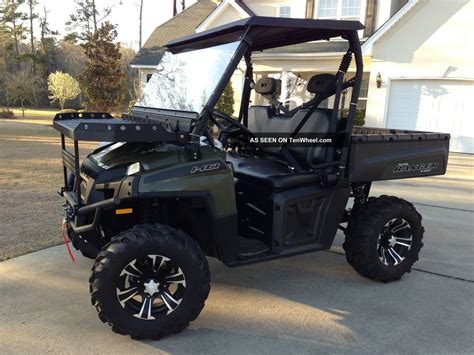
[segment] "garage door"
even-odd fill
[[[455,152],[474,153],[474,82],[461,80],[391,80],[387,117],[387,127],[392,128],[440,132],[446,132],[451,134],[451,141],[450,150]]]

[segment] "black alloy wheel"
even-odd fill
[[[377,249],[380,261],[387,266],[395,266],[402,262],[409,253],[413,242],[413,237],[410,224],[404,218],[394,218],[387,222],[379,236],[377,243]]]
[[[118,300],[123,308],[130,314],[140,319],[149,320],[154,320],[161,317],[165,317],[177,309],[182,301],[186,285],[186,279],[184,274],[180,267],[174,264],[172,260],[164,256],[158,255],[147,255],[139,260],[135,259],[126,265],[120,273],[116,290]]]
[[[145,338],[159,339],[166,335],[182,331],[197,317],[203,308],[210,289],[210,279],[208,263],[199,246],[192,238],[182,231],[165,225],[141,225],[117,235],[99,254],[92,269],[90,280],[91,301],[98,311],[100,320],[112,326],[113,331],[122,334],[127,334],[136,339]]]

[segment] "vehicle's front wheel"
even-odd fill
[[[197,243],[181,230],[162,225],[143,225],[124,232],[115,237],[97,256],[90,278],[91,303],[97,308],[101,320],[111,325],[114,332],[130,335],[134,338],[150,338],[157,339],[172,333],[178,333],[188,326],[189,322],[194,320],[202,310],[210,289],[210,280],[208,264]]]
[[[347,228],[345,241],[343,245],[347,260],[357,272],[368,278],[387,282],[400,279],[405,273],[410,272],[412,266],[418,259],[419,253],[423,245],[422,241],[424,229],[421,223],[422,218],[411,203],[399,198],[391,196],[383,196],[376,198],[371,198],[352,216]]]

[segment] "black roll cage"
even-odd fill
[[[64,186],[60,193],[66,197],[70,206],[74,206],[80,215],[81,199],[81,182],[79,158],[79,140],[91,141],[132,142],[160,141],[175,142],[186,146],[195,160],[199,158],[199,137],[207,134],[207,123],[212,117],[216,104],[238,65],[243,57],[247,65],[239,115],[239,119],[244,126],[248,127],[248,107],[253,79],[252,52],[311,41],[341,37],[349,42],[349,48],[341,63],[335,92],[336,98],[334,107],[332,125],[336,122],[340,93],[347,87],[353,87],[348,115],[343,130],[336,132],[344,136],[339,159],[328,158],[326,162],[313,168],[314,170],[337,167],[337,175],[347,177],[345,171],[348,159],[352,128],[363,75],[363,62],[358,33],[363,27],[359,22],[349,21],[290,19],[253,16],[249,18],[173,41],[166,45],[171,53],[175,53],[184,50],[190,50],[215,46],[220,44],[238,41],[240,42],[223,74],[203,109],[195,122],[195,113],[181,111],[175,118],[178,122],[180,118],[187,119],[191,117],[195,123],[191,133],[178,130],[171,132],[161,125],[159,121],[149,119],[146,111],[146,117],[124,114],[121,119],[112,119],[112,115],[105,113],[61,113],[55,116],[52,126],[60,132],[63,157]],[[355,57],[356,73],[354,77],[342,84],[343,77],[349,65],[347,57]],[[101,203],[98,209],[108,208],[118,203],[118,199],[109,199]],[[68,186],[68,172],[72,172],[76,177],[75,187]],[[65,137],[73,139],[73,154],[66,149]],[[282,150],[282,153],[288,161],[297,165],[296,161],[288,151]],[[167,120],[171,117],[169,111],[160,109],[158,114]],[[320,105],[317,101],[312,105]],[[345,179],[339,179],[343,184]]]
[[[331,133],[336,133],[340,98],[343,90],[352,87],[349,111],[346,118],[346,122],[343,129],[337,133],[342,136],[341,151],[338,159],[333,161],[332,157],[334,148],[329,148],[326,162],[313,169],[337,167],[337,176],[345,176],[345,171],[349,150],[356,109],[363,76],[363,60],[360,42],[357,29],[344,29],[342,34],[338,32],[333,34],[329,33],[325,39],[328,40],[334,37],[341,37],[349,42],[349,48],[342,58],[336,77],[336,90],[325,97],[311,100],[306,107],[316,108],[324,98],[335,95],[333,110],[330,126]],[[207,122],[212,119],[215,106],[241,60],[244,58],[246,65],[244,85],[238,119],[248,128],[248,110],[253,78],[252,52],[260,50],[280,46],[275,44],[266,44],[259,43],[259,47],[255,49],[254,44],[261,34],[266,34],[267,29],[258,28],[254,30],[250,23],[237,39],[241,41],[214,90],[200,114],[192,133],[191,140],[197,140],[199,136],[207,134]],[[171,43],[171,52],[174,47],[180,48],[192,46],[193,37],[200,38],[196,35]],[[352,59],[354,57],[356,70],[355,76],[344,82],[344,78]],[[282,153],[288,161],[294,163],[296,170],[302,170],[286,148],[282,146]],[[290,44],[305,43],[296,39],[292,39]],[[308,22],[326,22],[319,20],[302,20]],[[227,26],[223,26],[224,30],[231,27],[232,23]],[[349,21],[325,21],[340,23]],[[211,42],[207,47],[217,44]],[[219,32],[217,30],[205,32]]]

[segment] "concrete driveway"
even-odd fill
[[[143,353],[152,351],[164,353],[328,353],[351,352],[374,353],[474,353],[474,257],[473,233],[474,199],[473,193],[474,156],[452,154],[450,158],[449,172],[446,176],[375,184],[372,195],[393,194],[409,199],[423,215],[425,228],[425,246],[415,270],[400,281],[387,284],[373,282],[360,277],[346,262],[340,246],[343,238],[338,234],[335,246],[329,251],[233,269],[228,269],[215,260],[211,260],[212,290],[203,313],[184,333],[157,341],[137,341],[112,333],[107,325],[101,323],[89,301],[88,280],[91,261],[80,257],[74,265],[70,263],[64,246],[54,247],[0,263],[0,353]]]

